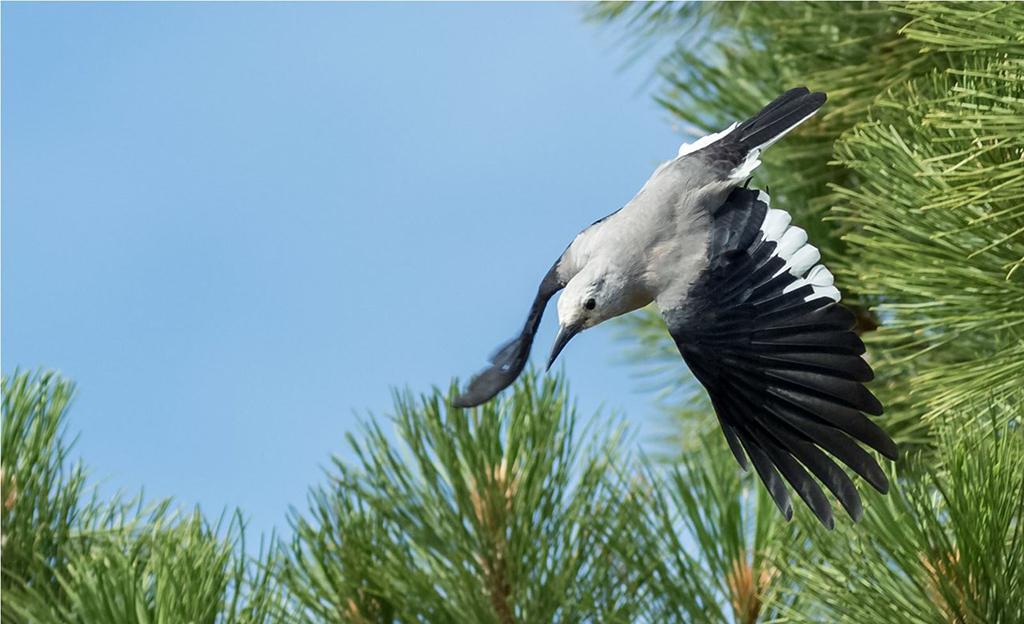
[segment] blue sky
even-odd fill
[[[2,4],[2,355],[4,371],[42,366],[58,369],[79,384],[69,428],[80,435],[77,451],[107,488],[201,504],[209,513],[240,506],[255,530],[285,529],[288,506],[303,507],[308,487],[319,482],[331,454],[348,455],[343,437],[366,413],[388,414],[393,386],[423,392],[479,370],[489,352],[521,326],[539,280],[578,230],[625,203],[681,140],[645,90],[649,63],[622,69],[623,52],[612,33],[582,22],[580,5],[152,4]],[[575,339],[561,358],[582,412],[623,411],[645,436],[657,431],[658,411],[623,364],[613,329],[597,328]],[[533,357],[539,365],[549,349],[556,324],[551,303]]]

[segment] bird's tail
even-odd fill
[[[786,92],[774,100],[752,117],[740,124],[728,137],[731,141],[738,143],[744,151],[749,152],[765,150],[814,114],[828,100],[824,92],[811,92],[805,87],[797,87]]]

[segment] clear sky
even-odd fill
[[[79,384],[69,429],[80,434],[77,451],[105,487],[201,504],[209,513],[240,506],[256,530],[285,529],[288,506],[300,506],[332,454],[348,455],[343,437],[366,413],[387,414],[393,386],[423,392],[479,370],[492,350],[519,329],[540,279],[578,230],[628,201],[659,162],[673,154],[681,139],[644,89],[649,63],[622,69],[623,51],[611,33],[581,21],[581,5],[149,4],[2,4],[2,369],[55,367]],[[658,429],[656,409],[621,360],[622,348],[611,329],[595,328],[573,341],[561,357],[582,411],[621,410],[648,435]],[[553,338],[556,322],[551,303],[532,360],[540,366]]]

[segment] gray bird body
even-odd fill
[[[792,514],[788,484],[827,527],[834,526],[831,507],[821,490],[823,484],[855,520],[862,514],[860,498],[849,476],[832,460],[836,458],[882,493],[889,485],[877,462],[859,444],[866,445],[893,460],[898,452],[891,439],[864,414],[880,415],[883,407],[864,385],[874,374],[862,357],[865,345],[853,331],[854,315],[839,303],[841,296],[816,249],[786,211],[771,207],[767,192],[745,188],[762,152],[813,115],[825,103],[826,95],[799,88],[786,92],[748,120],[681,147],[678,156],[660,166],[632,200],[622,208],[580,232],[543,278],[522,332],[497,350],[488,366],[452,404],[469,408],[487,401],[514,381],[524,368],[546,304],[560,290],[557,309],[560,328],[548,362],[549,366],[573,336],[606,320],[655,302],[684,361],[707,391],[731,451],[744,468],[752,465],[787,519]]]
[[[604,271],[607,279],[621,282],[622,289],[605,310],[607,319],[645,306],[660,298],[662,307],[685,307],[685,298],[696,278],[706,266],[711,224],[709,206],[718,206],[734,184],[730,181],[723,182],[698,156],[685,155],[661,165],[638,193],[621,209],[584,230],[575,238],[556,265],[559,278],[567,284],[592,262]]]

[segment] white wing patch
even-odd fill
[[[818,263],[820,259],[820,251],[809,243],[806,231],[799,227],[791,225],[791,216],[783,210],[769,208],[760,229],[766,239],[778,243],[774,254],[786,260],[786,264],[775,275],[788,271],[798,279],[784,289],[785,293],[807,285],[813,286],[813,293],[806,297],[805,301],[826,297],[838,302],[841,298],[840,292],[834,285],[834,275],[823,265]],[[770,206],[770,197],[763,191],[759,191],[758,200]]]
[[[710,134],[699,139],[691,143],[685,143],[680,146],[677,158],[690,154],[706,147],[726,136],[734,130],[739,124],[735,122],[727,128],[719,132]]]
[[[750,177],[755,169],[762,164],[759,158],[762,149],[752,149],[747,155],[743,161],[733,170],[729,176],[729,180],[742,180]]]

